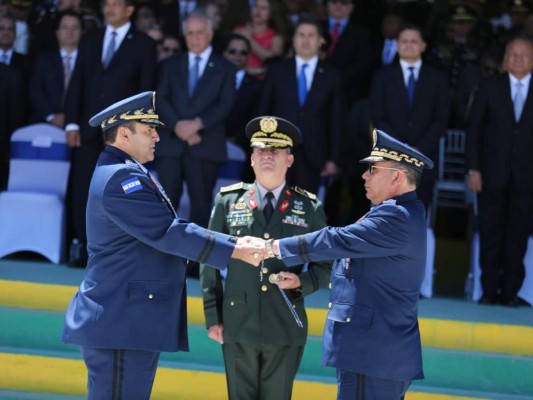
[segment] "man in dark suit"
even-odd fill
[[[444,74],[422,62],[421,56],[426,47],[421,31],[413,26],[406,26],[400,32],[398,39],[399,64],[387,67],[377,72],[374,77],[370,97],[370,114],[372,122],[377,129],[384,130],[406,143],[420,150],[434,160],[438,160],[438,149],[440,137],[444,135],[447,129],[449,102],[447,80]],[[433,188],[437,173],[424,174],[422,181],[417,190],[419,197],[426,207],[432,202]]]
[[[320,31],[320,26],[312,20],[302,20],[297,24],[293,38],[295,57],[273,64],[268,70],[259,107],[259,113],[278,116],[292,121],[302,132],[302,143],[293,149],[293,153],[299,162],[289,170],[288,181],[313,193],[317,193],[321,178],[335,175],[338,171],[340,154],[342,99],[341,77],[337,70],[319,59],[318,52],[323,40]]]
[[[367,197],[374,207],[356,222],[341,228],[327,227],[315,232],[266,242],[265,257],[279,257],[286,266],[295,266],[305,262],[336,259],[332,267],[330,300],[323,338],[323,364],[337,369],[338,400],[401,400],[413,380],[424,379],[418,319],[418,303],[426,262],[426,221],[423,204],[418,200],[415,190],[423,170],[433,168],[432,161],[416,150],[382,132],[376,131],[371,155],[360,161],[370,166],[363,176]]]
[[[10,140],[12,132],[24,124],[26,99],[22,75],[14,69],[0,62],[0,99],[4,99],[0,103],[0,191],[6,189],[8,180],[10,152]]]
[[[161,131],[161,144],[157,153],[157,169],[158,175],[174,206],[178,207],[183,189],[183,183],[187,183],[190,201],[192,205],[189,220],[205,227],[208,223],[213,197],[213,189],[216,183],[218,166],[227,160],[225,137],[225,119],[229,115],[235,99],[235,66],[213,52],[210,43],[213,33],[211,23],[207,16],[200,11],[195,11],[187,17],[184,23],[184,31],[188,52],[168,58],[162,63],[158,83],[158,105],[162,119],[168,127]]]
[[[202,265],[200,274],[208,334],[210,338],[222,344],[227,377],[229,400],[250,399],[266,399],[287,400],[291,398],[293,382],[303,354],[308,326],[303,298],[326,285],[331,269],[330,262],[310,263],[304,270],[303,265],[290,271],[278,260],[266,260],[259,271],[250,268],[240,261],[232,260],[228,266],[224,288],[220,272]],[[251,161],[255,175],[255,182],[251,184],[241,182],[221,189],[215,200],[215,204],[209,225],[209,229],[237,236],[247,235],[266,238],[280,238],[298,235],[320,229],[326,225],[323,207],[315,196],[297,187],[290,187],[285,180],[287,171],[293,165],[295,158],[291,150],[301,139],[300,131],[291,123],[278,117],[263,116],[251,120],[245,129],[252,150]],[[282,281],[279,286],[285,290],[281,293],[278,286],[278,276]],[[298,320],[292,313],[293,306]],[[290,304],[285,300],[284,295],[290,300]]]
[[[32,110],[31,122],[48,122],[62,129],[64,125],[64,97],[74,69],[78,52],[78,46],[82,31],[82,20],[79,14],[72,11],[66,11],[59,18],[56,32],[59,48],[45,51],[38,56],[31,75],[29,93]]]
[[[27,79],[30,71],[30,66],[28,57],[23,54],[16,52],[13,47],[16,37],[16,19],[9,15],[5,14],[0,16],[0,63],[3,63],[15,69],[22,75],[24,79]]]
[[[145,92],[123,100],[98,113],[89,122],[92,127],[101,127],[106,145],[100,156],[92,178],[87,209],[88,218],[87,227],[89,259],[84,280],[68,306],[62,333],[63,342],[79,345],[88,371],[88,400],[117,398],[130,399],[149,399],[161,351],[188,351],[186,288],[186,267],[188,259],[204,262],[217,268],[225,268],[232,256],[257,266],[264,245],[261,240],[244,237],[238,238],[207,230],[179,219],[161,186],[142,164],[152,161],[159,137],[155,127],[163,126],[156,113],[154,92]]]
[[[246,67],[251,49],[251,45],[248,39],[239,34],[232,34],[229,38],[223,54],[224,58],[231,62],[237,67],[236,78],[236,83],[237,95],[232,109],[226,120],[226,137],[233,141],[246,151],[249,149],[249,141],[246,137],[245,132],[245,125],[256,115],[258,102],[261,96],[262,82],[250,74],[246,72]],[[253,172],[250,166],[246,164],[243,174],[243,181],[253,180]]]
[[[371,72],[370,40],[368,31],[350,20],[354,8],[353,0],[327,0],[327,6],[328,20],[323,22],[322,29],[324,35],[326,56],[325,61],[335,67],[342,73],[343,87],[348,106],[355,101],[368,95],[368,89]]]
[[[74,237],[69,264],[84,266],[86,261],[86,252],[85,213],[89,184],[97,159],[103,145],[99,129],[88,125],[88,119],[98,111],[121,99],[142,91],[153,89],[155,83],[156,51],[155,42],[146,35],[135,30],[129,19],[134,11],[134,0],[106,0],[104,4],[104,14],[107,24],[106,28],[91,31],[82,36],[75,69],[69,85],[65,100],[65,119],[68,145],[74,148],[72,161],[69,191],[71,198],[72,221],[74,228]]]
[[[533,169],[531,165],[531,155],[533,151],[533,92],[531,80],[531,72],[533,68],[533,46],[528,38],[513,39],[507,46],[504,58],[504,67],[507,73],[491,77],[482,82],[474,98],[467,126],[467,153],[468,183],[471,190],[478,193],[479,203],[480,261],[482,273],[481,280],[483,292],[480,304],[494,304],[498,302],[510,306],[517,306],[521,303],[517,295],[525,276],[524,258],[527,248],[533,202]]]

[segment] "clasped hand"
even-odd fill
[[[239,259],[252,265],[257,266],[261,263],[263,259],[269,258],[270,256],[265,245],[266,241],[262,239],[249,236],[245,236],[237,239],[236,245],[233,253],[231,258]]]

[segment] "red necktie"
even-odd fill
[[[339,38],[340,24],[339,22],[336,22],[331,33],[331,39],[330,44],[328,50],[328,55],[331,55],[334,49]]]

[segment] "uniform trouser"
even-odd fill
[[[337,400],[403,400],[411,381],[399,381],[379,378],[368,376],[358,373],[342,369],[337,369],[337,373],[338,391]]]
[[[159,358],[159,352],[128,350],[105,349],[82,346],[81,352],[88,370],[88,400],[149,400]]]
[[[293,346],[229,343],[224,343],[223,348],[229,399],[234,400],[287,400],[291,398],[293,382],[303,354],[304,346]]]
[[[518,293],[525,277],[525,267],[523,262],[527,249],[532,209],[531,205],[533,196],[530,189],[518,186],[513,182],[502,188],[492,188],[485,185],[479,197],[480,261],[482,272],[481,281],[484,295],[493,298],[497,296],[499,288],[501,291],[502,300],[509,301]]]
[[[99,141],[85,143],[80,147],[74,149],[72,159],[69,182],[69,196],[71,203],[69,208],[71,213],[71,222],[74,228],[74,237],[79,239],[85,245],[87,241],[86,236],[86,212],[90,182],[100,153],[102,149],[102,143]]]

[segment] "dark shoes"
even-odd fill
[[[478,304],[483,305],[494,305],[499,303],[497,297],[493,296],[487,296],[483,295],[478,302]]]
[[[87,252],[86,245],[78,240],[79,239],[74,239],[70,246],[68,259],[67,264],[72,267],[85,268],[87,264],[88,256]]]
[[[495,305],[499,304],[504,306],[516,308],[525,305],[530,305],[520,298],[516,296],[509,298],[502,297],[500,300],[497,296],[487,296],[483,295],[478,302],[478,304],[483,305]]]

